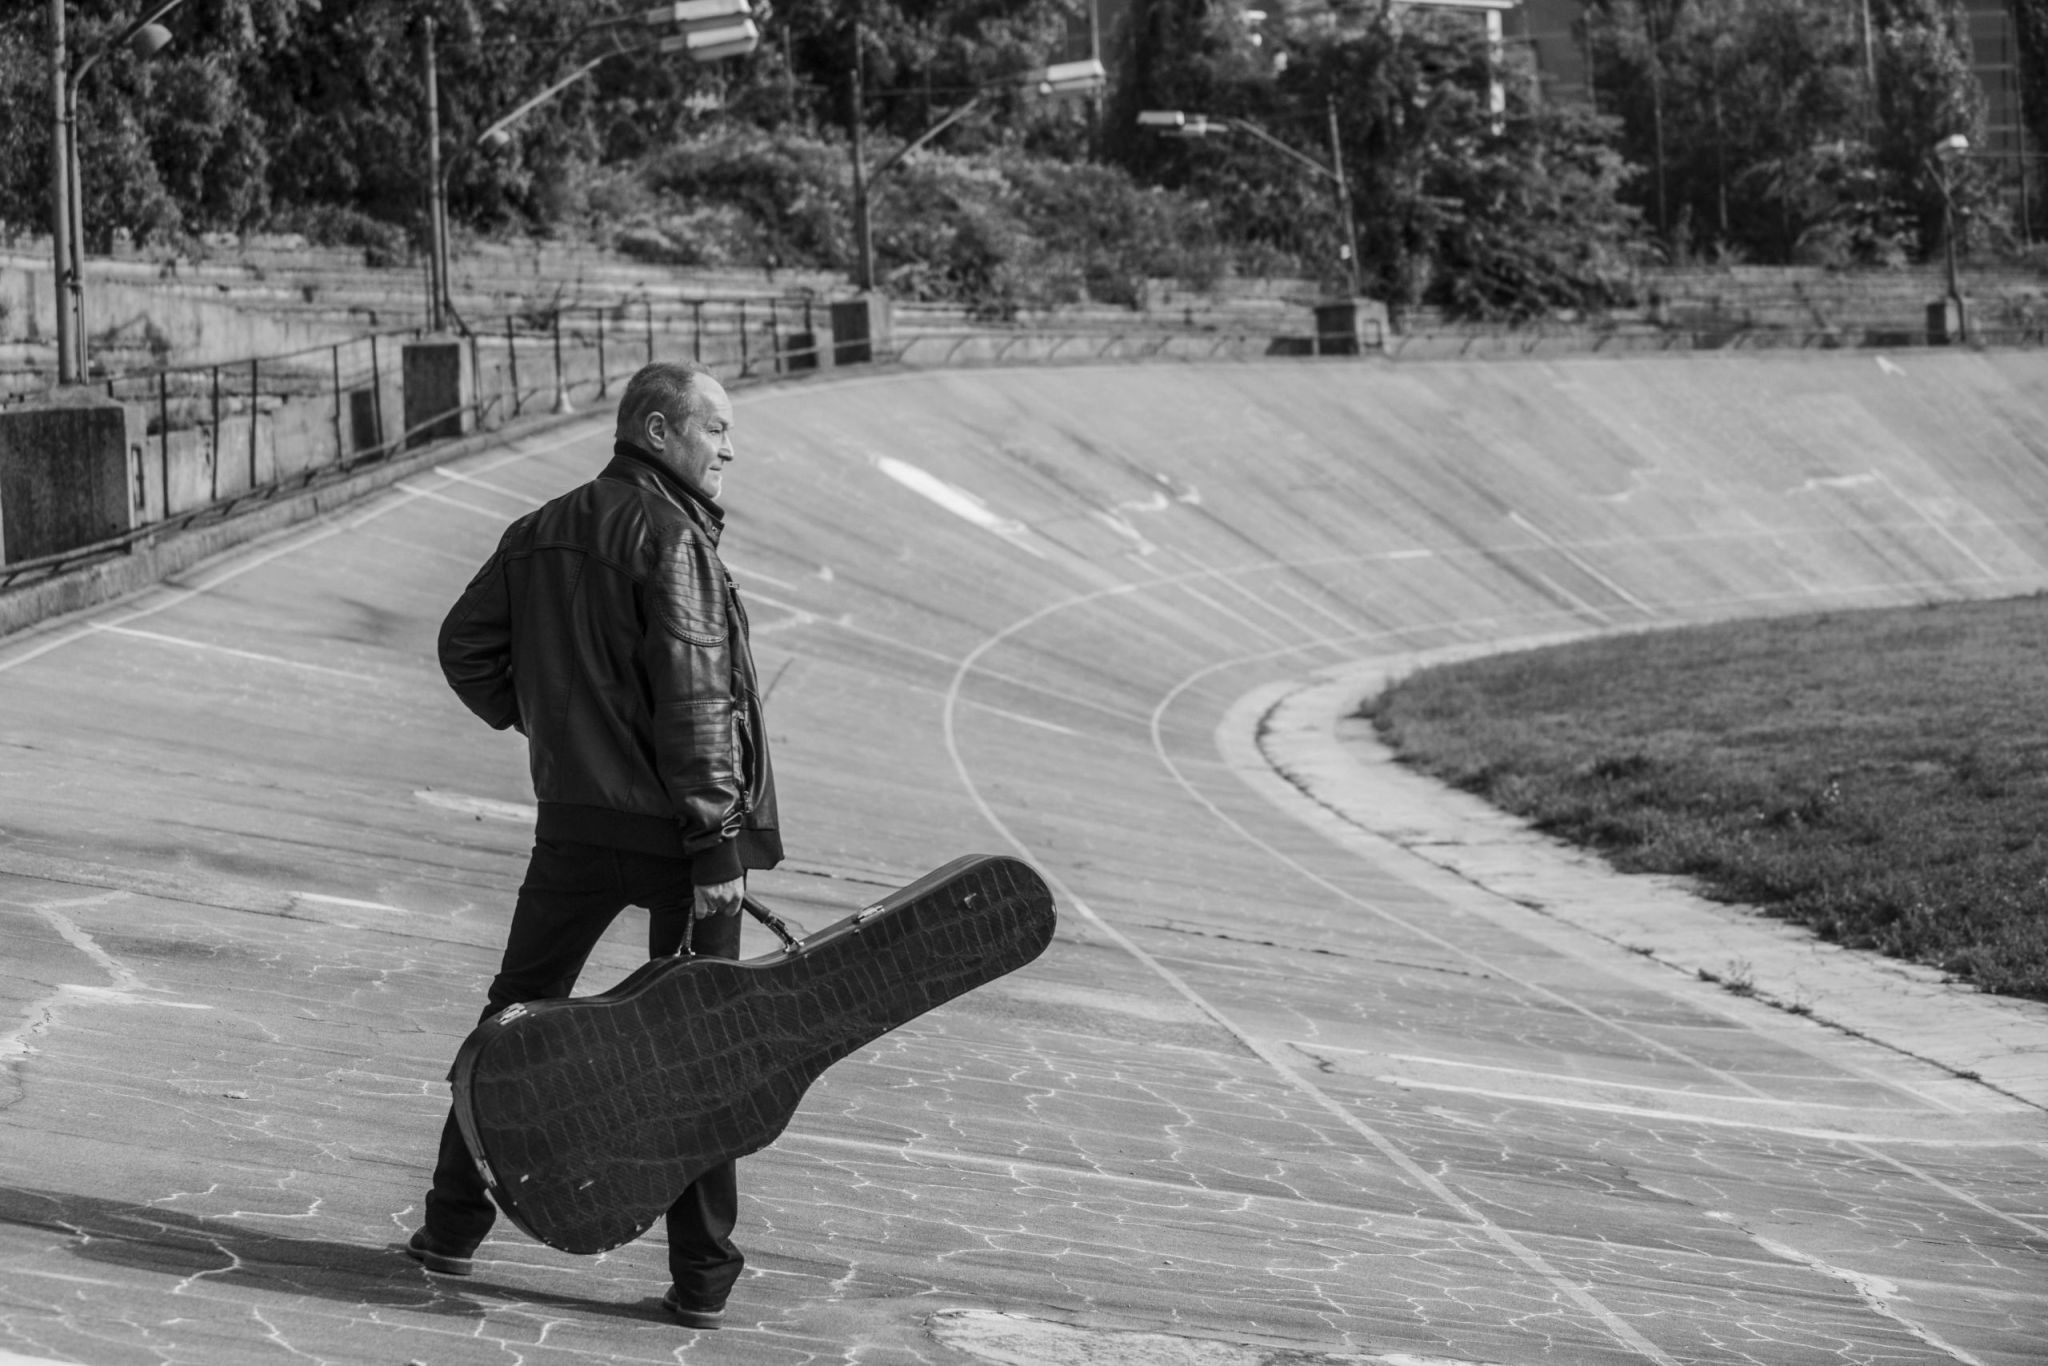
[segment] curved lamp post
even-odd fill
[[[51,219],[55,274],[59,385],[76,384],[85,378],[87,363],[84,287],[82,176],[76,136],[78,93],[88,73],[116,48],[124,47],[142,59],[157,53],[173,39],[160,22],[185,0],[164,0],[71,70],[66,44],[64,0],[49,0],[49,15],[54,113],[51,152]]]
[[[674,0],[668,3],[624,15],[598,20],[577,31],[563,46],[571,47],[590,32],[612,30],[614,46],[525,100],[482,130],[468,146],[496,153],[511,144],[511,127],[533,110],[548,102],[615,56],[644,49],[622,45],[615,30],[635,24],[651,30],[672,27],[680,30],[659,40],[653,49],[662,54],[683,53],[693,62],[706,63],[751,53],[761,41],[750,0]],[[451,309],[448,260],[447,181],[441,165],[437,77],[433,46],[433,20],[429,17],[422,24],[423,62],[426,85],[429,201],[428,214],[430,271],[429,330],[442,331]]]
[[[1041,98],[1070,99],[1093,97],[1104,89],[1108,77],[1102,61],[1094,57],[1050,65],[987,83],[927,127],[919,136],[870,168],[866,167],[860,114],[862,102],[858,50],[852,74],[852,162],[857,262],[856,284],[863,293],[873,292],[874,280],[870,191],[872,185],[999,90],[1021,88]]]
[[[1327,102],[1331,159],[1328,165],[1292,147],[1250,121],[1230,116],[1215,117],[1175,110],[1148,110],[1138,113],[1138,125],[1153,129],[1165,137],[1200,138],[1237,131],[1250,135],[1318,177],[1334,183],[1342,234],[1340,255],[1345,264],[1351,297],[1356,298],[1360,289],[1353,210],[1348,184],[1344,171],[1335,104],[1332,96]]]
[[[1943,321],[1952,319],[1954,332],[1966,345],[1969,340],[1969,326],[1966,307],[1960,291],[1956,245],[1956,220],[1952,190],[1952,177],[1955,164],[1971,153],[1967,136],[1956,132],[1936,142],[1930,152],[1944,204],[1944,240],[1946,264],[1947,294],[1942,306],[1948,315]]]

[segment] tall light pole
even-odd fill
[[[1199,138],[1235,131],[1254,137],[1316,176],[1331,182],[1335,189],[1343,239],[1339,254],[1344,263],[1351,297],[1357,298],[1360,288],[1355,226],[1347,180],[1344,171],[1334,97],[1329,97],[1328,108],[1332,160],[1329,166],[1299,151],[1248,120],[1229,116],[1216,117],[1176,110],[1148,110],[1139,112],[1137,123],[1168,136]]]
[[[857,65],[853,85],[856,113],[853,130],[854,184],[858,270],[856,282],[864,292],[873,289],[872,239],[869,210],[870,186],[981,104],[996,89],[1018,86],[1040,97],[1058,99],[1095,98],[1106,84],[1106,72],[1098,59],[1090,58],[1032,69],[1020,75],[988,83],[927,127],[918,137],[886,157],[870,170],[866,168],[858,115],[860,86]]]
[[[141,58],[153,55],[171,41],[171,34],[159,22],[185,0],[164,0],[131,24],[116,39],[93,52],[72,71],[67,47],[64,0],[49,0],[53,106],[53,133],[51,147],[52,229],[56,295],[60,385],[79,383],[85,377],[87,360],[84,285],[84,246],[82,173],[77,134],[78,93],[87,75],[115,48],[124,46]]]
[[[1947,284],[1946,308],[1952,312],[1956,333],[1966,345],[1969,340],[1969,326],[1965,303],[1960,290],[1956,241],[1956,224],[1951,179],[1954,163],[1969,154],[1970,146],[1967,136],[1957,133],[1943,138],[1934,145],[1931,154],[1944,204],[1944,237]]]
[[[672,0],[654,7],[591,22],[575,32],[562,46],[570,49],[589,33],[637,24],[650,29],[674,27],[680,30],[653,45],[660,54],[682,53],[693,62],[703,64],[753,52],[761,40],[750,0]],[[438,81],[431,16],[422,23],[422,55],[426,101],[429,282],[429,320],[432,331],[441,331],[452,311],[448,237],[447,186],[440,155]],[[511,126],[613,57],[641,49],[620,45],[614,32],[614,46],[526,100],[482,130],[468,146],[495,152],[509,146]]]
[[[428,330],[434,334],[444,331],[449,295],[445,188],[441,171],[438,79],[434,37],[435,19],[426,14],[421,21],[421,47],[424,82],[428,193],[426,207],[428,239]]]
[[[54,257],[53,276],[55,291],[59,385],[75,384],[79,377],[73,334],[75,321],[70,268],[71,235],[70,226],[71,192],[69,184],[70,144],[68,133],[68,56],[66,44],[64,0],[49,0],[49,18],[53,107],[51,149],[51,234]]]

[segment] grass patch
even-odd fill
[[[1380,733],[1405,762],[1531,820],[1538,828],[1598,851],[1621,870],[1690,875],[1716,898],[1753,904],[1842,944],[1929,963],[1987,990],[2048,1001],[2048,597],[1785,618],[1599,639],[1432,668],[1405,679],[1367,707]]]

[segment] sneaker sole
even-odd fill
[[[452,1257],[409,1245],[402,1247],[406,1254],[432,1272],[454,1276],[468,1276],[473,1274],[473,1259]]]

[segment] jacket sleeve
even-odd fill
[[[733,694],[730,625],[723,567],[707,542],[680,529],[661,545],[648,583],[642,659],[651,687],[656,768],[679,817],[684,848],[692,856],[692,882],[702,885],[738,878],[742,871],[736,840],[744,814],[744,787]]]
[[[515,523],[448,613],[439,633],[438,652],[444,676],[462,702],[495,730],[518,726],[520,721],[511,665],[511,606],[506,574],[507,549],[519,524]]]

